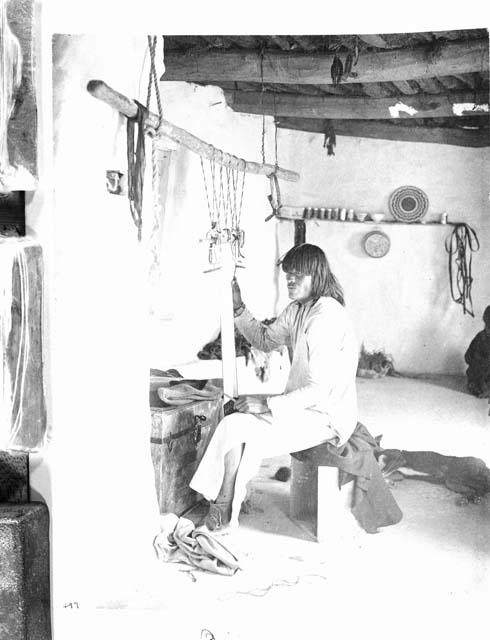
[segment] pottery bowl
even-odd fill
[[[385,215],[382,213],[374,213],[369,215],[374,222],[378,223],[382,221],[384,219]]]

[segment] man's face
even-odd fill
[[[304,275],[293,272],[285,272],[289,298],[303,303],[307,301],[311,298],[312,288],[312,279],[311,275]]]

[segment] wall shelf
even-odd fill
[[[311,222],[326,223],[346,225],[360,225],[369,226],[392,225],[399,225],[415,227],[421,227],[434,226],[443,227],[454,226],[460,223],[452,222],[441,223],[437,221],[430,221],[424,222],[420,221],[414,222],[404,222],[396,220],[384,220],[377,222],[371,220],[359,221],[358,220],[348,221],[332,220],[316,218],[302,218],[290,216],[277,216],[277,219],[293,222]]]

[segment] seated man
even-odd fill
[[[287,344],[292,356],[291,367],[285,393],[274,396],[242,396],[235,401],[236,412],[226,416],[219,424],[192,480],[190,486],[211,502],[205,525],[213,531],[228,524],[237,525],[241,505],[246,495],[246,484],[257,472],[264,458],[307,449],[326,442],[344,444],[355,430],[357,423],[356,373],[358,357],[358,347],[351,321],[345,309],[342,289],[331,270],[324,252],[317,246],[304,244],[293,248],[282,259],[282,268],[286,275],[289,296],[292,301],[270,326],[255,320],[243,303],[238,285],[234,280],[233,291],[236,326],[254,347],[267,352]]]
[[[484,329],[477,334],[471,342],[465,356],[465,360],[468,365],[467,373],[467,385],[470,393],[480,398],[486,398],[490,396],[490,306],[487,306],[483,314]]]

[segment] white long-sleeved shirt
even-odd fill
[[[303,410],[318,412],[325,415],[325,423],[336,431],[342,443],[346,441],[357,425],[357,398],[355,382],[358,359],[358,346],[350,318],[344,307],[332,297],[322,297],[315,302],[300,303],[296,301],[289,304],[272,325],[266,326],[254,319],[251,313],[246,309],[235,319],[236,326],[255,348],[268,352],[287,345],[292,353],[291,367],[284,394],[268,397],[268,405],[274,419],[281,420]]]

